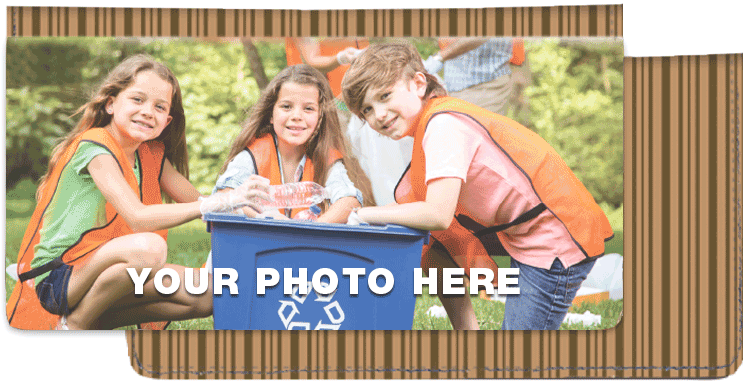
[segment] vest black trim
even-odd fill
[[[35,278],[43,274],[51,271],[65,264],[62,260],[62,255],[45,264],[21,274],[18,277],[20,282],[24,282],[30,279]]]
[[[535,195],[542,201],[531,178],[528,174],[505,149],[495,139],[488,128],[473,116],[464,112],[452,110],[445,110],[433,113],[429,118],[425,126],[425,133],[430,121],[435,117],[441,114],[458,114],[470,119],[480,126],[485,132],[489,138],[527,179]],[[569,237],[586,257],[594,257],[589,255],[583,247],[573,235],[565,222],[557,216],[555,212],[550,209],[550,211],[557,220],[561,223],[568,233]]]
[[[394,201],[397,201],[396,196],[396,192],[398,188],[398,187],[410,169],[411,167],[411,160],[407,165],[395,187],[394,188],[393,194],[394,198]]]
[[[33,268],[26,272],[19,275],[19,280],[22,282],[37,277],[58,267],[66,263],[62,259],[66,252],[78,245],[89,232],[107,227],[116,219],[119,213],[115,213],[112,219],[104,225],[100,227],[95,227],[83,232],[77,241],[64,250],[60,256],[38,267]],[[82,140],[79,142],[87,142],[102,147],[110,153],[120,168],[121,172],[124,172],[122,166],[114,154],[109,148],[98,142],[90,140]],[[139,187],[139,199],[143,201],[142,192],[142,171],[143,165],[139,158],[137,158],[141,180]],[[53,200],[62,177],[58,177],[58,181],[54,191],[50,200],[45,208],[45,212]],[[90,251],[70,261],[74,262],[87,255]],[[65,165],[60,175],[72,160],[74,154]],[[37,226],[37,231],[42,222],[41,219]],[[138,156],[138,151],[135,152]]]
[[[520,215],[515,219],[509,223],[494,226],[483,229],[474,233],[476,237],[480,237],[490,233],[494,233],[498,232],[503,231],[513,226],[518,225],[531,220],[538,216],[548,208],[542,202],[536,206],[530,210]]]

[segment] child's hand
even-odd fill
[[[272,202],[273,200],[270,196],[270,181],[262,176],[255,175],[251,175],[241,186],[234,190],[238,192],[241,199],[243,199],[241,206],[247,206],[258,212],[262,212],[264,210],[263,201]]]
[[[260,200],[272,201],[269,195],[269,180],[256,175],[252,175],[238,188],[228,191],[201,198],[200,210],[202,215],[208,213],[233,212],[238,208],[247,206],[258,212],[263,212],[263,207]]]
[[[357,210],[352,210],[349,216],[348,217],[347,224],[350,225],[354,225],[367,224],[367,222],[366,222],[360,218],[357,212]]]

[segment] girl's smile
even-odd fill
[[[418,117],[423,106],[422,102],[426,89],[426,79],[422,73],[417,73],[411,80],[400,80],[391,87],[376,89],[368,89],[363,99],[362,110],[362,115],[371,127],[379,133],[395,140],[400,139],[410,134],[411,126]]]
[[[273,109],[271,123],[279,142],[289,146],[302,148],[312,137],[318,125],[319,115],[318,91],[315,85],[304,85],[292,82],[286,82],[280,87],[278,97]]]
[[[171,84],[152,71],[145,71],[136,75],[131,85],[122,91],[115,97],[111,97],[105,108],[106,112],[112,115],[112,120],[108,128],[110,132],[124,146],[139,145],[143,142],[157,138],[173,118],[169,114],[172,95],[172,88]]]

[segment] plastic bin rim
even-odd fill
[[[268,218],[249,218],[243,215],[227,214],[206,214],[203,219],[208,223],[215,222],[220,223],[243,224],[248,224],[256,226],[313,229],[325,231],[338,232],[344,232],[368,234],[382,234],[425,238],[426,242],[429,238],[429,231],[415,229],[394,224],[390,224],[382,226],[374,225],[359,225],[359,226],[343,224],[311,222],[291,220],[279,220]]]

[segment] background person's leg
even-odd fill
[[[471,103],[495,113],[502,115],[506,114],[508,109],[510,97],[513,89],[513,83],[511,83],[511,75],[507,74],[487,82],[478,84],[460,91],[451,93],[451,96],[458,98]]]

